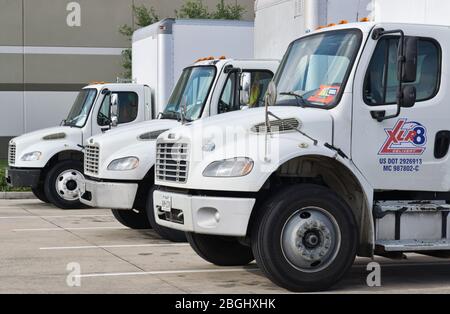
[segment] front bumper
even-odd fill
[[[202,234],[242,237],[246,236],[249,221],[256,199],[248,198],[219,197],[197,196],[161,191],[156,190],[153,196],[155,218],[157,223],[166,227],[177,230]],[[168,202],[170,208],[168,209]]]
[[[36,188],[39,184],[40,179],[42,170],[40,169],[13,168],[7,168],[5,176],[7,184],[12,187],[16,187],[18,188],[23,187],[27,187]]]
[[[132,210],[137,192],[138,187],[138,183],[122,183],[100,182],[90,180],[86,180],[84,184],[81,188],[81,195],[80,201],[84,204],[93,207],[127,210]]]

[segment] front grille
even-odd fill
[[[179,183],[186,183],[188,174],[188,144],[182,143],[158,143],[157,146],[156,169],[156,176],[158,180]]]
[[[16,160],[16,145],[17,144],[13,143],[9,145],[8,156],[8,161],[10,165],[14,165]]]
[[[286,119],[271,121],[270,122],[271,131],[277,133],[292,131],[300,128],[301,124],[298,120],[294,118],[289,118],[291,119]],[[265,123],[261,123],[252,127],[252,132],[259,133],[265,133],[266,131],[266,125]]]
[[[99,166],[99,162],[100,148],[97,146],[87,146],[85,147],[84,160],[84,171],[87,175],[89,173],[97,175],[98,174]]]

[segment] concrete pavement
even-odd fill
[[[35,200],[0,200],[0,293],[232,293],[284,293],[288,292],[273,284],[262,275],[255,263],[246,267],[219,268],[206,262],[196,255],[187,244],[175,244],[162,240],[150,230],[144,231],[129,230],[116,222],[109,210],[100,209],[63,211]],[[365,267],[373,260],[367,259],[358,259],[350,272],[332,292],[343,293],[450,293],[450,259],[441,259],[411,254],[407,260],[396,261],[378,257],[374,260],[381,265],[381,287],[369,288],[366,283],[368,272]],[[70,287],[79,280],[80,286]],[[78,277],[78,265],[81,272]]]

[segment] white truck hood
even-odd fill
[[[158,144],[177,143],[187,144],[189,148],[188,167],[189,171],[186,182],[179,183],[168,180],[160,180],[157,175],[155,184],[187,189],[213,190],[247,191],[251,192],[258,191],[262,172],[273,172],[283,163],[301,154],[314,154],[319,148],[323,149],[325,143],[333,144],[333,121],[330,111],[319,109],[280,106],[270,108],[270,112],[292,125],[298,123],[300,131],[319,142],[314,146],[314,141],[294,130],[282,130],[269,135],[264,131],[265,119],[265,108],[258,108],[219,115],[173,129],[161,135],[158,139]],[[204,170],[213,162],[242,157],[251,158],[254,162],[254,169],[248,176],[235,178],[212,178],[203,176]],[[276,125],[277,119],[270,117],[272,126]],[[261,127],[259,132],[257,126]]]
[[[138,180],[142,179],[154,164],[155,158],[155,148],[156,138],[147,140],[143,140],[139,138],[142,135],[152,132],[164,131],[180,125],[179,121],[166,119],[159,120],[151,120],[125,127],[120,127],[92,137],[87,140],[85,144],[89,146],[95,146],[99,148],[99,168],[98,173],[94,173],[86,171],[86,175],[97,178],[115,180]],[[109,164],[114,160],[126,157],[137,157],[139,160],[139,167],[129,171],[111,171],[107,169]]]
[[[82,130],[78,128],[63,126],[58,127],[54,127],[40,130],[25,134],[15,138],[9,142],[16,145],[16,161],[13,167],[36,168],[41,168],[45,166],[49,159],[53,157],[58,152],[66,150],[74,150],[81,151],[81,147],[77,146],[82,144]],[[36,151],[40,151],[42,155],[39,161],[26,162],[21,161],[21,157],[25,154]],[[62,138],[44,140],[44,137],[53,136],[57,135]],[[60,136],[60,135],[64,135],[64,137]]]
[[[265,123],[265,108],[256,108],[252,109],[232,112],[226,114],[216,115],[205,119],[201,119],[191,123],[183,125],[173,129],[169,132],[162,134],[161,139],[165,138],[170,134],[178,138],[184,138],[191,141],[193,136],[198,141],[198,131],[203,130],[208,132],[202,132],[202,135],[207,138],[212,136],[214,130],[235,129],[235,133],[244,130],[248,133],[253,134],[252,127]],[[287,106],[269,107],[269,111],[281,119],[295,119],[300,122],[300,130],[310,136],[331,144],[332,140],[332,116],[328,110]],[[270,117],[271,124],[274,126],[278,120],[273,117]],[[194,145],[199,143],[195,142]]]

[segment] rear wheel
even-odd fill
[[[189,243],[193,249],[200,257],[213,264],[220,266],[243,266],[248,264],[254,260],[253,254],[251,248],[242,244],[235,237],[227,237],[206,235],[190,233],[186,233],[187,237]]]
[[[33,193],[36,197],[36,198],[45,203],[49,203],[49,201],[46,195],[45,194],[44,187],[43,185],[39,185],[39,186],[32,188],[31,189]]]
[[[157,224],[154,213],[153,202],[153,192],[156,191],[154,187],[150,188],[146,204],[146,212],[147,218],[152,229],[160,236],[164,239],[168,240],[172,242],[186,242],[186,236],[185,232],[180,231],[161,226]]]
[[[46,177],[44,186],[45,194],[50,202],[61,209],[72,209],[85,208],[86,206],[81,203],[79,199],[80,195],[80,186],[84,181],[82,161],[66,160],[68,161],[63,161],[55,165],[48,173]]]
[[[289,187],[267,202],[262,209],[261,215],[253,226],[252,233],[252,247],[257,263],[264,273],[275,283],[292,291],[318,291],[328,289],[342,278],[352,265],[356,255],[358,233],[353,213],[347,204],[337,195],[332,191],[322,186],[308,185],[297,185]]]
[[[145,211],[139,211],[137,212],[133,210],[118,210],[112,209],[112,213],[117,220],[123,225],[129,228],[137,230],[152,229],[146,215]]]

